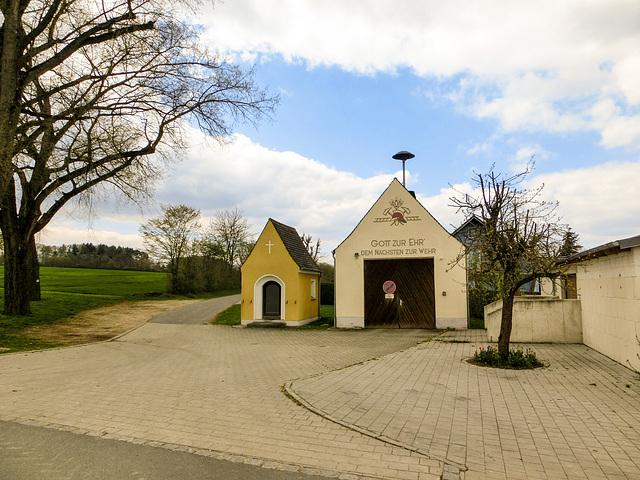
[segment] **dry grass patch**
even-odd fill
[[[30,337],[64,346],[76,345],[108,340],[144,323],[157,315],[199,300],[167,300],[165,301],[148,301],[125,303],[85,311],[70,317],[62,322],[49,325],[39,325],[22,330],[21,334]]]

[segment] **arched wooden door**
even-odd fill
[[[435,296],[434,273],[434,259],[364,260],[364,296],[365,328],[414,328],[435,329]],[[397,287],[393,295],[386,296],[382,287],[386,281],[393,281]]]
[[[281,287],[276,281],[268,281],[263,286],[263,313],[262,318],[268,320],[277,320],[281,319]]]

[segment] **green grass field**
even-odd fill
[[[82,311],[128,301],[180,298],[166,294],[166,274],[157,272],[148,272],[50,267],[41,267],[40,274],[42,301],[31,302],[32,314],[25,316],[7,316],[0,314],[0,352],[8,352],[47,348],[57,346],[21,335],[21,331],[32,326],[56,323]],[[218,292],[218,295],[212,294],[201,298],[206,298],[239,292]],[[0,298],[0,312],[3,306],[3,298]],[[0,296],[4,297],[4,291],[0,288]],[[0,275],[4,273],[0,266]]]
[[[127,297],[161,295],[166,291],[166,274],[158,272],[149,272],[114,270],[48,267],[42,267],[40,271],[41,277],[41,288],[43,293],[63,293],[93,295],[101,295],[109,297]]]
[[[46,267],[41,267],[40,274],[42,301],[31,302],[32,314],[25,316],[10,316],[0,315],[0,334],[13,330],[19,330],[30,326],[51,323],[82,311],[125,301],[147,299],[162,296],[166,288],[166,275],[158,272],[144,272]],[[3,297],[0,301],[0,306],[3,306]],[[0,267],[0,274],[4,273]]]

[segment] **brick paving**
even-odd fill
[[[374,435],[395,440],[447,462],[468,469],[461,474],[467,479],[640,479],[640,378],[638,374],[583,345],[562,345],[540,344],[519,346],[534,349],[538,357],[548,363],[548,368],[518,371],[478,367],[465,362],[479,346],[487,345],[483,331],[447,332],[431,342],[347,369],[293,382],[288,387],[303,400],[335,421],[356,426]]]
[[[53,427],[91,435],[180,450],[187,446],[195,453],[285,470],[293,470],[336,478],[381,478],[438,479],[443,468],[442,462],[361,434],[320,417],[292,401],[281,391],[284,382],[341,368],[413,346],[429,334],[421,331],[313,331],[233,328],[221,326],[148,323],[115,341],[73,348],[0,356],[0,419]]]
[[[431,341],[418,344],[434,333],[414,330],[317,331],[230,328],[221,326],[148,323],[115,341],[81,347],[0,356],[0,418],[183,451],[277,469],[346,480],[368,478],[432,480],[621,478],[640,479],[640,376],[583,345],[534,345],[537,355],[549,363],[548,368],[526,371],[499,370],[477,367],[462,361],[483,343],[483,331],[447,332]],[[285,387],[294,399],[284,394]]]

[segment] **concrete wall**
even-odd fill
[[[584,343],[622,364],[640,371],[640,347],[637,342],[640,337],[640,247],[612,255],[604,256],[579,263],[576,269],[578,296],[582,303],[582,315]]]
[[[583,343],[583,338],[580,305],[580,300],[560,300],[556,297],[523,296],[515,298],[513,310],[513,319],[511,341],[527,343],[543,342],[562,343]],[[502,311],[502,299],[485,307],[484,313],[488,342],[497,342],[499,337]]]
[[[576,279],[577,295],[581,305],[583,343],[627,367],[640,371],[640,311],[640,247],[634,247],[627,250],[613,250],[612,253],[580,261],[569,265],[566,274],[575,275]],[[551,282],[546,279],[543,283],[543,294],[552,293],[561,297],[566,296],[562,281]]]
[[[450,263],[461,252],[461,244],[444,229],[431,215],[398,181],[394,180],[372,207],[355,229],[335,250],[336,319],[338,327],[349,328],[364,327],[364,260],[369,259],[389,259],[434,258],[434,267],[436,328],[467,328],[466,272],[463,264],[451,268]],[[392,222],[390,201],[401,200],[406,223]]]

